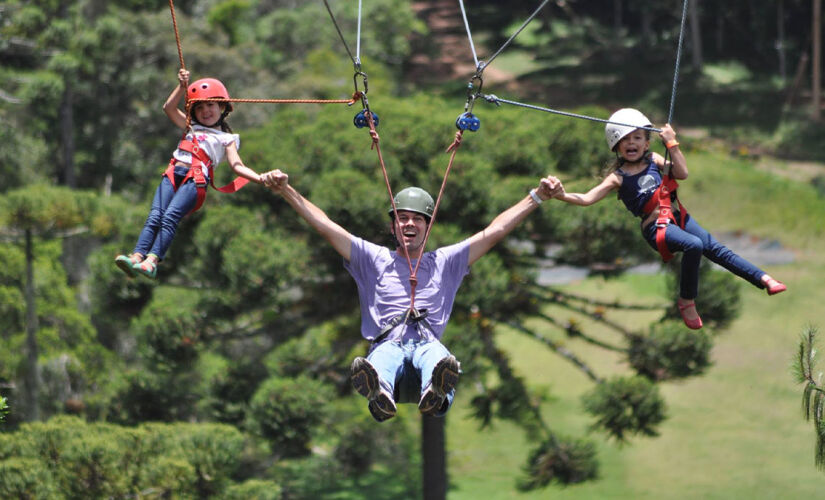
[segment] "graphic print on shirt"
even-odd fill
[[[655,191],[659,184],[659,183],[653,175],[649,174],[645,174],[639,178],[637,184],[639,193],[646,193]]]

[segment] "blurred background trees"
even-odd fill
[[[358,333],[357,293],[337,254],[274,195],[254,185],[230,197],[211,192],[205,208],[183,222],[157,282],[126,280],[110,263],[114,254],[132,249],[161,170],[180,134],[160,112],[179,64],[167,1],[139,0],[123,2],[9,0],[0,9],[0,236],[5,265],[0,267],[0,394],[12,407],[0,434],[0,484],[5,496],[81,496],[67,478],[86,477],[87,492],[111,497],[153,491],[231,498],[319,497],[332,490],[356,499],[363,488],[380,487],[382,499],[420,496],[420,444],[403,418],[376,426],[348,384],[348,362],[367,348]],[[515,422],[538,445],[525,454],[524,490],[596,478],[598,459],[588,439],[557,436],[540,410],[542,400],[494,340],[503,327],[534,338],[593,380],[582,401],[594,428],[619,441],[655,434],[668,413],[656,382],[701,374],[708,365],[714,335],[737,315],[738,292],[731,276],[705,268],[702,312],[708,327],[701,335],[686,335],[668,296],[655,303],[604,303],[545,284],[537,272],[549,262],[588,267],[611,277],[656,258],[637,235],[637,223],[615,202],[585,210],[560,205],[534,213],[508,240],[474,266],[460,292],[444,341],[462,361],[462,387],[482,427],[499,419]],[[790,157],[824,160],[822,126],[810,118],[810,2],[693,2],[676,114],[683,126],[700,126],[712,114],[712,132],[752,148]],[[670,92],[680,9],[660,2],[615,0],[609,9],[586,2],[551,2],[498,62],[508,80],[488,82],[484,90],[599,117],[620,105],[640,106],[661,122]],[[352,66],[324,9],[315,1],[245,0],[191,0],[175,3],[185,60],[194,77],[213,76],[225,81],[233,97],[348,97],[352,92]],[[432,60],[449,67],[472,60],[466,39],[450,51],[439,45],[416,3],[381,0],[365,2],[361,46],[373,110],[381,115],[381,142],[394,190],[413,183],[437,192],[469,74],[433,71]],[[549,172],[563,173],[570,189],[591,185],[607,161],[601,128],[585,121],[478,104],[483,129],[463,139],[432,236],[431,248],[473,235]],[[356,110],[343,106],[238,105],[228,121],[242,135],[242,158],[254,170],[286,169],[294,186],[355,235],[387,244],[386,194],[366,132],[348,126]],[[537,2],[475,1],[467,14],[480,48],[496,49],[535,7]],[[620,354],[633,376],[611,379],[547,335],[548,330],[595,343]],[[346,2],[330,2],[351,47],[355,44],[356,10]],[[656,320],[626,328],[613,315],[633,308],[655,312]],[[613,332],[600,339],[568,317],[567,311],[585,315]],[[460,16],[447,21],[464,37]],[[565,312],[547,313],[549,303]]]

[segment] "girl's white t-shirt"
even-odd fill
[[[240,139],[238,134],[232,134],[224,132],[218,129],[205,127],[198,124],[194,124],[186,135],[187,140],[192,141],[193,137],[197,139],[200,148],[204,150],[212,161],[213,168],[224,160],[226,156],[226,146],[234,142],[237,149],[240,149]],[[184,163],[191,164],[192,158],[190,153],[177,148],[173,153],[173,157],[177,160]],[[208,176],[208,171],[203,172]]]

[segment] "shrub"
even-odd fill
[[[309,454],[309,444],[313,429],[321,423],[326,412],[331,395],[331,389],[319,382],[303,375],[294,379],[274,377],[262,383],[252,399],[250,407],[250,427],[257,433],[269,441],[273,452],[282,457],[301,457]]]
[[[665,404],[657,386],[647,378],[639,376],[617,377],[599,384],[593,389],[582,396],[583,404],[587,412],[597,418],[591,429],[601,429],[620,442],[624,442],[629,434],[640,434],[648,436],[658,436],[656,428],[665,418]]]
[[[545,487],[553,482],[565,485],[583,482],[587,480],[596,478],[598,474],[598,466],[595,447],[592,442],[579,439],[567,439],[561,440],[552,436],[531,452],[524,470],[526,477],[519,481],[518,488],[522,491],[529,491]]]
[[[667,321],[652,326],[648,334],[631,337],[628,355],[629,362],[636,372],[653,380],[663,380],[690,376],[702,373],[710,364],[710,351],[712,347],[711,335],[703,330],[697,332],[687,329],[681,322],[673,321]]]

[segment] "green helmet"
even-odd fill
[[[432,218],[434,207],[434,202],[432,197],[423,189],[416,187],[408,187],[397,193],[394,198],[395,206],[398,211],[404,210],[419,213],[427,217],[428,221]],[[394,215],[392,205],[388,212],[391,217]]]

